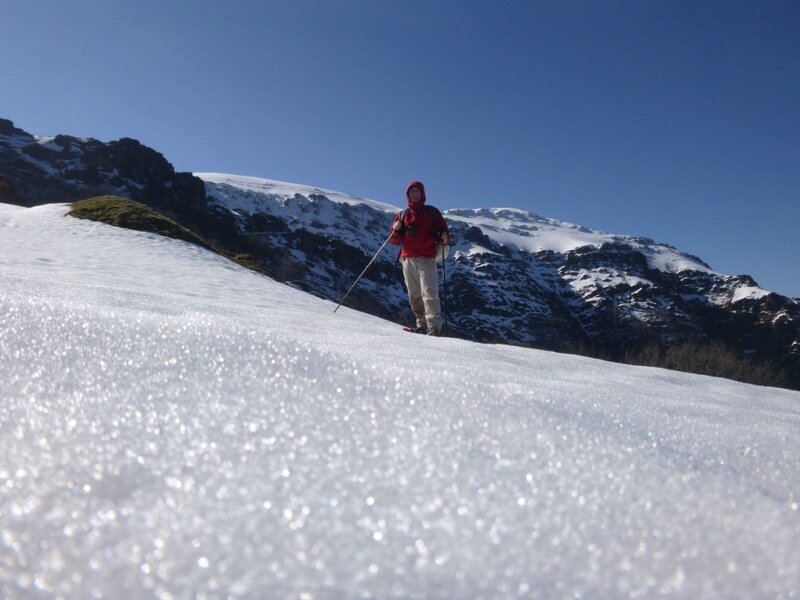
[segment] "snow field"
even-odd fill
[[[634,368],[558,354],[405,334],[392,324],[317,299],[254,274],[189,244],[64,217],[63,205],[24,209],[0,205],[0,589],[4,598],[102,597],[211,598],[383,598],[634,597],[660,595],[679,598],[794,597],[800,593],[800,517],[796,483],[800,478],[800,393],[651,369]]]

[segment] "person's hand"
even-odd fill
[[[441,239],[441,243],[446,246],[449,246],[450,244],[450,239],[448,235],[447,234],[443,234]]]
[[[395,222],[392,227],[395,232],[399,232],[403,227],[403,223],[399,220]]]

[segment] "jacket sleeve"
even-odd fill
[[[449,228],[446,221],[440,211],[438,214],[438,221],[437,227],[442,233],[441,238],[445,243],[449,244],[451,238]]]
[[[393,245],[400,245],[402,242],[402,228],[400,232],[394,231],[394,224],[398,222],[400,218],[402,213],[398,213],[395,217],[392,223],[391,236],[390,240]]]

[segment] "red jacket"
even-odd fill
[[[418,181],[413,181],[407,186],[406,195],[409,209],[396,214],[393,225],[403,217],[403,228],[398,232],[393,233],[390,241],[395,245],[402,244],[401,257],[436,257],[436,244],[435,233],[439,234],[441,240],[449,240],[449,232],[446,222],[438,210],[429,210],[426,205],[426,197],[423,184]],[[418,187],[422,193],[422,199],[414,205],[408,198],[408,191],[413,187]]]

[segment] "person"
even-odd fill
[[[439,210],[426,204],[427,200],[424,185],[418,181],[413,181],[407,186],[406,193],[408,209],[400,212],[396,215],[392,225],[391,244],[402,245],[400,258],[411,307],[416,319],[414,331],[431,335],[439,335],[442,330],[441,306],[438,287],[438,273],[436,264],[437,244],[448,245],[450,240],[449,229]]]

